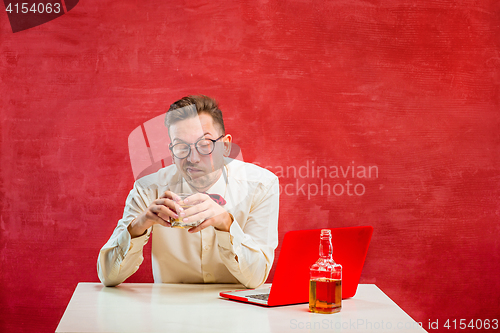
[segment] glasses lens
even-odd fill
[[[205,140],[201,140],[196,143],[196,148],[200,154],[208,155],[209,154],[213,151],[214,145],[214,143],[210,140],[209,140],[203,139]]]
[[[179,144],[177,144],[172,147],[172,151],[176,158],[182,159],[188,156],[190,151],[190,149],[189,145],[181,143]]]

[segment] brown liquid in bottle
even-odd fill
[[[341,311],[341,305],[342,293],[341,280],[325,278],[319,278],[315,280],[310,280],[309,299],[309,309],[311,312],[322,313],[335,313]]]

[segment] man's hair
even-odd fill
[[[200,114],[205,113],[211,116],[213,121],[214,125],[219,127],[222,135],[225,135],[225,130],[222,113],[218,106],[217,100],[204,95],[195,96],[191,95],[190,96],[186,96],[172,104],[166,114],[165,123],[166,127],[170,130],[170,126],[180,121],[195,117]]]

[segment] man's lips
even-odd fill
[[[187,167],[186,170],[187,173],[192,174],[196,174],[204,172],[200,169],[191,167]]]

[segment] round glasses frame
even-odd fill
[[[226,135],[221,135],[220,137],[216,139],[212,139],[202,138],[195,142],[190,144],[182,142],[178,143],[174,145],[170,144],[169,147],[170,150],[174,156],[175,157],[179,159],[184,159],[188,157],[191,153],[191,147],[193,144],[195,148],[199,154],[204,155],[209,155],[214,151],[216,142],[225,136]],[[183,153],[182,157],[175,154],[174,150],[176,146],[180,146],[181,145],[187,146],[187,149],[185,155],[185,157]],[[211,147],[209,152],[203,152],[199,150],[203,148],[200,148],[199,143],[203,141],[210,141],[210,143]]]

